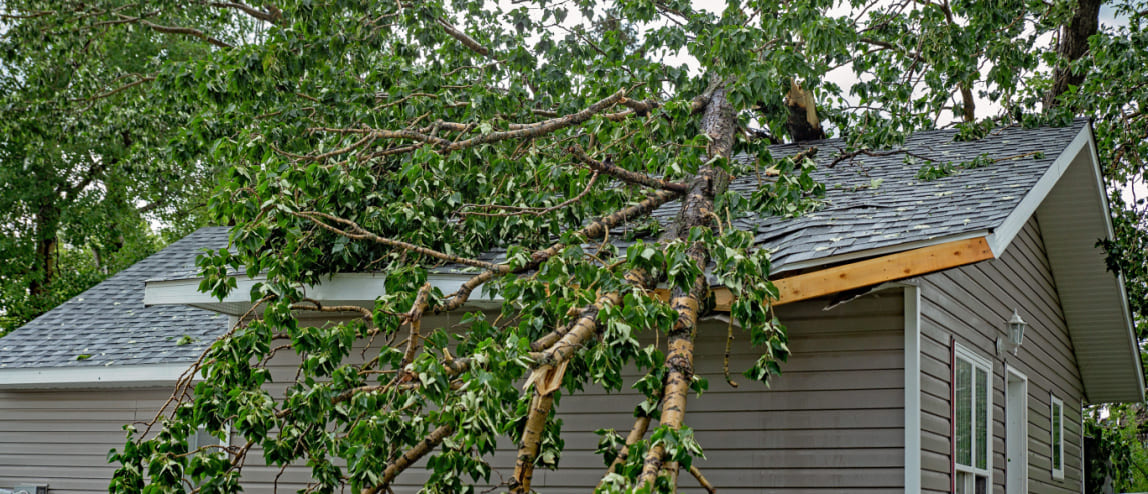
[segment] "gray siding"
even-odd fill
[[[708,379],[711,389],[698,400],[691,396],[685,419],[706,451],[707,459],[699,462],[699,468],[721,492],[901,492],[903,487],[903,300],[899,290],[863,298],[824,312],[825,300],[780,307],[779,316],[789,327],[792,355],[769,390],[738,375],[757,357],[737,332],[730,365],[739,389],[728,386],[721,370],[727,327],[723,324],[706,324],[699,333],[697,364],[699,374]],[[591,390],[583,398],[562,400],[561,415],[570,434],[559,472],[546,472],[545,483],[550,486],[591,486],[604,474],[602,460],[593,453],[597,439],[592,430],[608,426],[626,432],[633,420],[629,412],[637,401],[636,395],[608,396]],[[684,492],[701,492],[693,478],[683,472],[680,483]],[[543,492],[586,492],[584,487],[569,490],[539,489]]]
[[[721,492],[901,492],[903,484],[903,299],[898,289],[864,297],[826,312],[824,299],[781,307],[778,314],[789,327],[792,356],[770,389],[748,381],[739,374],[756,356],[737,329],[730,365],[739,389],[730,388],[721,374],[727,326],[716,322],[704,323],[699,332],[696,361],[699,374],[709,380],[710,390],[699,399],[691,397],[686,418],[708,455],[698,466]],[[35,480],[48,482],[55,492],[104,492],[113,467],[105,464],[108,449],[122,445],[122,423],[148,418],[169,394],[165,389],[140,391],[100,391],[10,392],[0,396],[0,486]],[[566,444],[559,471],[538,471],[535,485],[544,493],[586,492],[605,473],[602,459],[593,453],[598,439],[593,430],[611,427],[625,433],[632,424],[632,410],[638,399],[634,393],[607,394],[592,387],[583,394],[560,401]],[[308,468],[288,468],[281,476],[278,469],[265,467],[256,448],[243,472],[246,493],[270,493],[277,479],[280,492],[294,492],[309,481]],[[277,357],[271,373],[280,384],[294,378],[293,357],[285,353]],[[492,463],[503,477],[511,475],[514,455],[509,443]],[[397,492],[412,492],[427,474],[413,470],[400,478]],[[683,471],[682,492],[701,492],[694,479]]]
[[[948,492],[950,479],[950,338],[994,363],[993,394],[993,492],[1003,493],[1005,489],[1005,404],[1004,385],[1006,364],[1028,376],[1028,410],[1029,490],[1033,493],[1081,492],[1081,404],[1083,397],[1083,386],[1036,219],[1030,220],[999,259],[925,276],[921,280],[922,316],[921,324],[922,446],[922,489],[927,492]],[[1050,454],[1050,393],[1065,402],[1065,479],[1052,480]],[[1004,336],[1004,325],[1015,307],[1029,324],[1024,342],[1017,355],[998,358],[995,353],[995,339]]]
[[[112,447],[122,449],[125,433],[121,426],[132,422],[149,420],[170,394],[170,390],[160,389],[126,390],[0,391],[0,487],[10,487],[22,483],[48,483],[52,493],[61,494],[107,492],[107,484],[115,468],[107,463],[107,454]]]

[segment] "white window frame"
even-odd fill
[[[972,475],[965,476],[972,482],[975,477],[984,477],[990,493],[992,491],[993,467],[993,425],[994,415],[993,410],[994,368],[991,360],[959,344],[954,342],[954,355],[957,360],[953,362],[954,367],[953,376],[954,380],[951,384],[954,388],[954,399],[956,383],[956,362],[963,359],[973,365],[972,386],[973,398],[970,402],[972,408],[970,415],[972,419],[970,422],[972,442],[971,458],[973,465],[963,465],[956,459],[956,435],[952,438],[954,455],[953,462],[957,473],[967,473]],[[976,371],[978,367],[986,373],[985,399],[987,408],[986,444],[982,445],[977,441],[976,435],[977,425],[975,391],[976,393]],[[986,465],[985,469],[975,468],[977,447],[985,447]],[[955,425],[957,419],[956,412],[958,402],[955,398],[953,405],[953,420]],[[962,491],[958,485],[958,491],[965,492],[973,492],[970,484],[968,489]]]
[[[1064,432],[1064,405],[1063,401],[1054,395],[1050,395],[1050,454],[1051,474],[1053,479],[1058,480],[1064,480],[1065,441]],[[1054,450],[1058,448],[1060,452],[1059,459],[1059,463],[1056,463]],[[1059,436],[1059,442],[1056,440]]]

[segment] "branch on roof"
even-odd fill
[[[659,207],[681,196],[681,194],[670,191],[660,190],[638,203],[604,217],[575,232],[572,238],[591,239],[605,236],[611,228],[647,215]],[[515,270],[511,270],[505,265],[499,265],[500,269],[488,270],[469,279],[453,294],[448,297],[445,303],[433,308],[434,313],[441,313],[455,310],[465,304],[473,290],[500,274],[525,272],[536,268],[566,247],[565,243],[555,243],[549,248],[534,252],[529,263]]]
[[[322,132],[342,134],[372,135],[376,138],[385,139],[403,139],[419,141],[437,146],[440,150],[448,152],[466,149],[483,144],[487,144],[514,139],[528,139],[537,138],[585,122],[594,116],[619,103],[626,93],[624,88],[578,112],[532,124],[525,125],[511,130],[490,132],[459,141],[453,141],[415,130],[386,130],[316,127],[307,129],[311,132]],[[633,110],[628,110],[629,113],[623,112],[624,116],[637,115]]]
[[[540,216],[566,207],[582,199],[591,189],[595,183],[599,175],[599,171],[594,171],[589,181],[583,190],[579,194],[572,198],[557,205],[543,208],[539,207],[528,207],[510,206],[490,204],[467,204],[462,206],[462,208],[476,208],[501,210],[506,212],[496,212],[492,213],[473,211],[460,211],[455,214],[462,216],[503,217],[525,215],[529,215]]]
[[[356,240],[369,240],[390,247],[408,251],[448,262],[504,272],[509,272],[505,266],[448,254],[402,241],[385,238],[368,231],[353,221],[318,211],[290,212],[294,216],[305,219],[330,232]],[[333,226],[327,222],[332,222],[345,225],[346,229]]]
[[[933,159],[914,153],[905,149],[901,149],[886,151],[873,151],[865,149],[861,149],[846,153],[840,155],[827,165],[828,168],[832,168],[843,161],[850,160],[858,156],[883,157],[902,154],[925,161],[934,161]]]
[[[599,161],[592,158],[579,146],[575,145],[567,149],[578,161],[584,164],[596,173],[601,172],[628,183],[680,193],[684,193],[688,190],[686,184],[668,181],[633,172],[614,165],[608,157],[605,161]]]

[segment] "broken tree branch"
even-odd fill
[[[460,42],[469,49],[483,56],[490,56],[490,50],[476,41],[476,40],[463,32],[445,20],[440,18],[435,21],[451,36]]]
[[[567,149],[577,160],[596,172],[601,172],[628,183],[654,188],[672,191],[680,193],[685,193],[687,189],[686,184],[671,182],[630,171],[614,165],[609,159],[605,161],[599,161],[592,158],[579,146],[575,145]]]
[[[444,424],[435,429],[425,438],[413,447],[409,449],[389,464],[385,469],[378,485],[361,490],[361,494],[376,494],[381,490],[386,489],[397,476],[439,445],[447,437],[454,432],[454,426],[450,424]]]
[[[645,215],[681,195],[671,191],[660,190],[639,203],[615,212],[594,222],[575,233],[574,238],[592,239],[604,236],[611,228]],[[452,311],[465,304],[473,290],[492,279],[498,275],[513,272],[524,272],[534,269],[566,247],[565,243],[555,243],[549,248],[534,252],[531,257],[531,262],[516,271],[510,271],[508,266],[501,265],[496,269],[488,270],[468,279],[454,294],[450,295],[445,303],[434,308],[434,314]]]
[[[542,208],[538,207],[527,207],[511,206],[488,204],[484,205],[472,204],[463,205],[463,208],[476,208],[497,209],[506,210],[506,212],[492,213],[460,211],[457,215],[462,216],[505,217],[509,216],[528,215],[540,216],[566,207],[582,199],[592,188],[598,178],[599,172],[595,170],[586,186],[579,194],[574,197],[554,206]]]
[[[505,266],[444,253],[405,242],[381,237],[364,229],[354,221],[317,211],[290,212],[294,216],[309,220],[318,226],[333,233],[357,240],[370,240],[391,247],[405,250],[444,261],[498,271],[504,273],[510,269]],[[331,225],[321,220],[333,221],[347,226],[350,231],[344,230]]]
[[[115,14],[124,21],[137,23],[149,28],[160,33],[185,35],[195,37],[221,48],[232,48],[233,46],[209,35],[202,31],[197,29],[184,27],[160,25],[139,17],[132,17],[121,14]]]

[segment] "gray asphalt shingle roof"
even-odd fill
[[[811,175],[826,186],[823,207],[796,218],[749,218],[734,223],[741,228],[756,229],[757,244],[775,250],[771,259],[775,271],[793,263],[998,228],[1049,167],[1089,122],[1080,118],[1067,127],[1030,129],[1015,127],[1000,129],[977,141],[954,143],[955,130],[921,132],[909,137],[903,148],[936,164],[969,162],[981,156],[997,161],[980,168],[958,170],[948,176],[929,181],[918,180],[917,173],[924,162],[906,163],[906,154],[890,154],[883,156],[858,156],[829,167],[844,146],[840,139],[774,147],[774,154],[790,155],[816,145],[818,169]],[[757,186],[757,178],[746,176],[734,181],[730,187],[747,193]]]
[[[119,365],[170,364],[194,361],[213,340],[227,328],[228,316],[185,306],[161,306],[143,307],[144,281],[192,265],[203,247],[218,247],[227,245],[227,227],[210,227],[200,229],[44,314],[0,339],[0,369],[47,367],[89,367]]]
[[[771,147],[774,156],[792,155],[815,145],[818,149],[814,178],[827,186],[821,208],[794,218],[770,217],[745,218],[734,222],[738,227],[756,232],[757,245],[774,250],[772,260],[775,273],[789,265],[844,254],[850,254],[998,228],[1075,136],[1089,123],[1079,119],[1067,127],[1031,129],[1014,127],[996,130],[976,142],[953,142],[955,131],[923,131],[908,138],[903,148],[937,163],[970,161],[981,155],[996,161],[981,168],[959,170],[930,182],[916,177],[923,163],[906,163],[905,154],[859,155],[830,166],[845,145],[836,139]],[[228,325],[226,316],[184,306],[143,306],[144,281],[198,278],[193,261],[202,248],[218,249],[227,245],[226,227],[203,228],[0,339],[0,369],[26,367],[70,367],[191,362]],[[749,194],[759,186],[759,178],[751,175],[735,179],[730,188]],[[676,202],[661,207],[654,215],[665,222],[671,220],[681,206]],[[505,252],[497,249],[483,257],[489,260],[501,258]],[[628,244],[618,235],[613,237],[620,248]],[[190,336],[192,343],[179,345],[183,335]],[[92,355],[79,361],[77,355]]]

